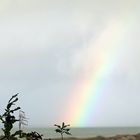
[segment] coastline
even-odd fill
[[[91,137],[82,138],[74,137],[64,137],[64,140],[140,140],[140,133],[132,135],[129,134],[125,135],[119,135],[108,137],[101,136]],[[41,140],[63,140],[60,138],[44,138]],[[23,140],[21,139],[26,140],[25,138],[24,138],[20,138],[20,140]],[[1,135],[0,138],[2,137]]]
[[[115,128],[112,127],[108,128],[71,128],[72,135],[64,135],[64,140],[140,140],[140,127],[113,127]],[[54,133],[54,128],[27,128],[29,129],[24,129],[25,133],[26,132],[36,131],[43,135],[43,140],[61,140],[61,136],[57,133]],[[13,131],[18,129],[16,128],[14,128]],[[26,140],[25,138],[22,140]],[[1,132],[0,136],[2,134]]]
[[[67,137],[63,139],[66,140],[140,140],[140,133],[137,134],[132,135],[126,134],[128,135],[119,135],[108,137],[99,136],[93,137],[81,138],[71,137],[67,138]],[[54,138],[52,139],[43,139],[46,140],[61,140],[61,138]]]

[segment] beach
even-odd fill
[[[135,135],[140,133],[140,127],[70,127],[70,131],[72,135],[68,135],[64,134],[64,137],[67,138],[77,138],[82,139],[87,138],[91,138],[100,136],[105,137],[112,137],[118,135]],[[38,127],[31,128],[27,127],[29,128],[24,128],[23,131],[26,132],[36,131],[44,136],[42,137],[45,138],[49,138],[51,139],[60,138],[60,134],[55,132],[55,127],[42,128]]]
[[[101,136],[86,138],[78,138],[72,137],[68,138],[64,138],[64,140],[140,140],[140,132],[139,134],[131,135],[118,135],[110,137],[105,137]],[[56,138],[54,139],[50,139],[53,140],[62,140],[60,138]],[[46,140],[48,140],[47,138]]]
[[[131,135],[133,134],[129,135],[131,134],[123,135],[118,135],[107,137],[103,136],[89,137],[82,138],[74,137],[70,136],[72,137],[64,137],[63,140],[140,140],[140,133],[136,134]],[[43,136],[42,140],[62,140],[62,138],[58,137],[60,138],[44,138]],[[30,139],[20,138],[21,139],[18,138],[17,140],[19,139],[20,140],[33,140],[29,138]],[[0,136],[1,139],[3,137],[1,136]],[[40,140],[42,139],[37,139]]]
[[[140,127],[103,127],[99,128],[95,127],[97,128],[71,128],[70,131],[72,135],[68,135],[64,134],[64,140],[140,140]],[[24,132],[30,132],[37,131],[38,133],[43,135],[42,139],[43,138],[45,140],[61,140],[61,138],[60,134],[55,132],[55,128],[31,128],[25,129],[24,127]],[[3,134],[1,130],[0,131],[1,136]],[[16,128],[15,131],[17,130]]]

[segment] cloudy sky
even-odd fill
[[[140,56],[140,0],[0,0],[0,96],[0,112],[2,113],[8,99],[15,93],[20,93],[18,103],[26,113],[29,118],[29,126],[53,126],[54,123],[60,123],[64,121],[75,126],[140,126],[140,112],[139,108],[140,104],[140,62],[139,64]],[[87,99],[92,97],[92,101]],[[75,120],[80,120],[77,124]],[[85,110],[89,110],[87,114]]]

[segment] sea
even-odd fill
[[[64,135],[64,137],[83,138],[90,137],[102,136],[106,137],[118,135],[125,134],[136,134],[140,133],[140,127],[76,127],[72,128],[70,128],[70,131],[72,135],[68,136],[70,135]],[[57,133],[55,132],[55,128],[27,128],[29,129],[24,128],[23,131],[26,132],[30,132],[35,131],[43,135],[43,138],[51,139],[52,138],[58,138],[60,137],[59,133]],[[2,135],[2,130],[0,130],[0,135]],[[17,129],[13,130],[14,131]]]

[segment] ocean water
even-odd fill
[[[63,136],[66,137],[74,137],[83,138],[88,137],[103,136],[107,137],[110,136],[114,136],[120,134],[118,135],[123,134],[135,134],[140,133],[140,127],[93,127],[95,128],[89,127],[91,128],[71,128],[70,131],[72,134],[71,136],[65,135]],[[32,128],[24,129],[26,128],[22,129],[26,132],[36,131],[40,133],[41,134],[43,134],[43,138],[58,138],[60,137],[59,133],[54,132],[55,128]],[[2,134],[2,132],[0,129],[0,134]]]

